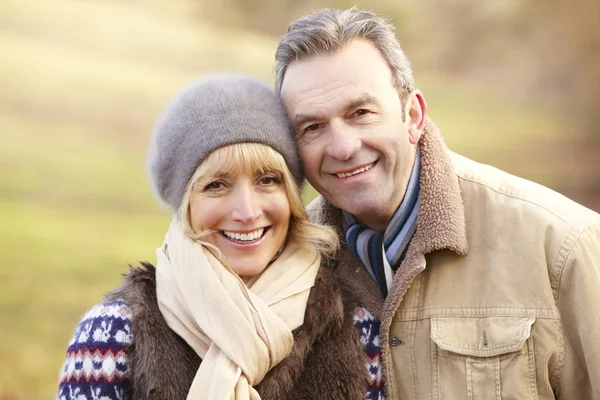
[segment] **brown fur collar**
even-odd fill
[[[407,251],[405,259],[395,275],[393,283],[387,297],[384,301],[374,281],[357,258],[353,256],[347,246],[342,246],[335,259],[340,262],[331,264],[335,274],[339,277],[341,286],[350,289],[354,296],[353,301],[357,304],[363,305],[381,321],[381,351],[384,376],[387,376],[387,339],[392,319],[407,289],[414,278],[425,269],[425,254],[438,250],[447,249],[455,252],[460,255],[466,255],[468,248],[464,210],[458,179],[454,171],[448,150],[438,129],[428,117],[420,143],[421,159],[421,172],[419,198],[419,212],[417,218],[417,231]],[[339,232],[343,232],[341,221],[341,210],[336,208],[322,197],[318,197],[307,208],[312,221],[335,227]],[[344,235],[340,233],[340,240],[344,241]]]
[[[268,373],[261,383],[256,387],[263,400],[276,399],[364,399],[366,392],[366,377],[365,354],[353,324],[353,307],[346,306],[335,278],[327,269],[321,268],[308,300],[304,324],[294,331],[295,342],[290,355]],[[142,262],[143,268],[132,268],[121,286],[107,296],[108,300],[123,299],[132,310],[134,339],[130,348],[131,394],[135,400],[185,400],[201,360],[187,344],[168,327],[158,307],[156,296],[155,268],[150,264]]]

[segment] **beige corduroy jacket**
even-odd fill
[[[546,188],[473,161],[448,151],[435,125],[428,120],[421,143],[421,176],[417,230],[387,298],[383,300],[373,279],[344,244],[330,267],[357,305],[363,305],[381,321],[381,348],[387,399],[406,399],[600,399],[600,215]],[[309,207],[309,215],[315,221],[341,228],[341,212],[319,196]]]

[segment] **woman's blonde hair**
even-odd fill
[[[304,249],[326,256],[333,256],[339,245],[338,237],[334,229],[310,222],[302,200],[300,187],[294,179],[282,155],[269,146],[258,143],[238,143],[216,149],[197,167],[185,190],[178,214],[182,226],[186,235],[195,240],[199,240],[211,232],[194,232],[191,224],[190,209],[190,204],[196,190],[196,183],[204,176],[228,175],[235,176],[246,173],[261,173],[272,172],[277,174],[282,179],[290,206],[291,214],[289,229],[285,243],[291,242]]]

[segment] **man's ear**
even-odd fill
[[[407,96],[408,118],[408,128],[409,140],[411,144],[416,145],[419,141],[423,132],[423,131],[427,109],[427,105],[421,92],[417,89],[415,89]]]

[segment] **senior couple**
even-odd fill
[[[83,317],[69,345],[60,378],[57,399],[237,399],[600,399],[600,215],[546,188],[470,160],[448,150],[435,124],[428,117],[424,95],[414,86],[410,65],[389,23],[372,13],[355,9],[322,10],[293,22],[276,49],[276,92],[249,77],[211,77],[187,87],[168,106],[157,124],[148,160],[150,179],[159,199],[170,207],[174,216],[154,264],[144,263],[130,270],[123,283]],[[321,195],[304,209],[299,188],[305,177]]]

